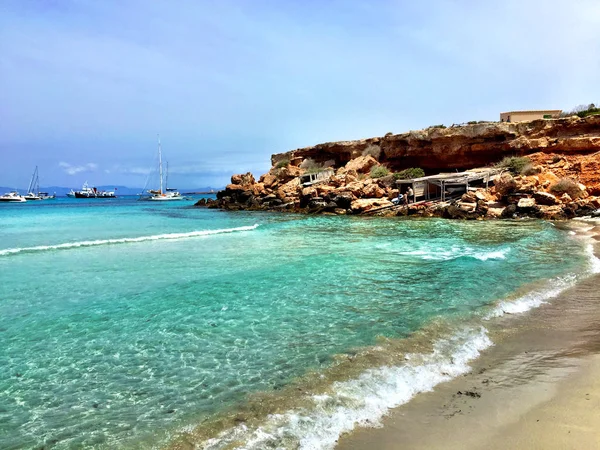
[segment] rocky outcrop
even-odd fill
[[[337,168],[361,156],[365,149],[374,146],[380,149],[378,161],[392,170],[399,170],[411,167],[420,167],[430,172],[452,169],[467,169],[489,165],[501,160],[504,156],[525,155],[537,152],[569,154],[584,154],[600,151],[600,116],[590,116],[583,118],[575,116],[567,118],[514,123],[491,122],[442,128],[436,127],[400,134],[389,134],[385,136],[359,140],[325,143],[273,155],[272,160],[273,167],[282,160],[290,161],[291,165],[296,166],[309,157],[317,162],[334,161]]]
[[[217,200],[201,200],[197,205],[232,210],[262,210],[333,214],[413,215],[468,219],[530,217],[561,219],[600,212],[600,116],[594,117],[535,121],[526,123],[486,123],[443,129],[437,128],[358,141],[329,143],[272,156],[273,168],[256,181],[251,173],[233,175],[230,184],[217,194]],[[428,202],[392,207],[401,187],[396,180],[401,175],[389,173],[410,166],[420,166],[430,170],[441,169],[468,168],[498,162],[504,155],[527,154],[530,161],[524,175],[514,176],[506,171],[498,175],[489,189],[469,190],[460,198],[447,202]],[[326,162],[327,176],[302,177],[306,172],[315,174],[321,161]],[[319,182],[304,184],[300,181],[315,180]]]

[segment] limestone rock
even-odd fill
[[[386,193],[385,190],[380,187],[376,184],[369,184],[363,188],[361,196],[367,198],[379,198],[384,197]]]
[[[541,191],[538,191],[534,192],[533,197],[538,204],[543,205],[550,206],[555,205],[559,203],[559,201],[555,195]]]
[[[536,206],[536,202],[534,198],[522,198],[518,200],[517,209],[530,209]]]
[[[362,156],[357,158],[353,159],[347,163],[341,172],[346,173],[350,171],[354,171],[358,173],[368,173],[374,165],[378,165],[378,161],[374,157],[370,155]]]
[[[392,204],[389,200],[385,199],[363,198],[365,199],[359,199],[352,201],[351,205],[351,209],[354,213],[358,213],[368,211],[372,209],[384,207],[388,206],[392,206]]]
[[[231,184],[236,185],[250,185],[255,183],[255,180],[253,175],[249,172],[245,173],[247,174],[238,174],[232,175],[231,180]]]

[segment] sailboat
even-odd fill
[[[168,162],[167,167],[164,183],[163,182],[163,176],[162,153],[160,138],[159,136],[158,141],[158,149],[159,171],[159,190],[148,190],[149,196],[143,199],[151,201],[167,201],[184,200],[185,198],[176,189],[172,188],[168,188]]]
[[[39,187],[39,181],[38,166],[36,166],[33,174],[28,188],[27,193],[24,197],[27,200],[32,201],[41,200],[54,199],[56,194],[50,195],[45,192],[40,192]]]

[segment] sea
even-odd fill
[[[194,207],[192,201],[163,203],[141,202],[130,196],[113,199],[60,199],[20,204],[0,204],[0,449],[137,449],[158,448],[333,449],[340,435],[360,426],[375,426],[388,411],[443,382],[470,371],[469,363],[494,344],[485,327],[498,317],[525,312],[557,297],[562,291],[600,270],[590,239],[567,227],[539,220],[479,221],[306,215],[259,212],[230,212]]]

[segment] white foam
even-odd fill
[[[549,287],[540,290],[536,290],[513,300],[506,300],[499,303],[496,308],[483,319],[489,320],[494,317],[499,317],[505,314],[516,314],[525,312],[531,309],[536,308],[549,301],[550,299],[558,297],[562,292],[576,284],[579,279],[584,278],[592,274],[600,273],[600,259],[594,254],[594,243],[590,242],[585,246],[585,251],[588,256],[588,268],[577,274],[574,273],[559,277],[549,281]],[[590,240],[589,236],[583,236],[576,234],[577,238]]]
[[[424,260],[447,261],[463,257],[477,259],[481,261],[494,260],[500,260],[505,259],[507,254],[511,248],[507,247],[496,250],[488,251],[482,251],[467,247],[454,246],[449,249],[447,248],[437,248],[423,249],[401,252],[399,253],[403,255],[417,256]]]
[[[407,402],[418,393],[432,390],[436,385],[470,371],[468,363],[479,356],[481,351],[492,345],[485,328],[468,329],[435,343],[433,353],[407,355],[406,365],[368,369],[356,379],[334,383],[331,394],[310,397],[311,406],[269,416],[261,427],[253,428],[241,425],[226,431],[217,437],[202,443],[202,448],[213,450],[225,448],[232,444],[247,449],[282,448],[298,448],[306,450],[333,449],[340,434],[351,430],[356,426],[369,426],[378,425],[381,418],[391,409]]]
[[[96,240],[73,242],[59,244],[55,245],[39,246],[19,248],[12,248],[0,250],[0,256],[4,256],[24,252],[34,252],[50,250],[56,250],[69,249],[83,247],[130,243],[136,243],[148,241],[163,240],[172,240],[185,239],[232,232],[247,231],[256,229],[259,225],[255,224],[256,225],[222,229],[196,231],[181,233],[173,233],[127,238]]]
[[[556,278],[550,281],[550,287],[543,289],[534,291],[513,300],[506,300],[499,303],[489,314],[484,317],[488,320],[494,317],[499,317],[505,314],[515,314],[522,313],[534,308],[538,307],[561,294],[565,290],[573,286],[577,280],[577,276],[573,274]]]

